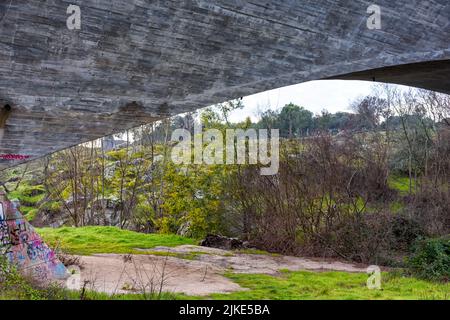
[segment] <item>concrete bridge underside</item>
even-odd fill
[[[9,159],[4,155],[23,155],[29,160],[87,141],[179,113],[190,111],[216,103],[270,89],[317,79],[356,79],[404,84],[450,93],[450,2],[446,0],[277,0],[176,0],[1,0],[0,5],[0,155],[0,170],[22,162]],[[81,30],[69,30],[66,25],[67,9],[71,3],[81,7]],[[381,7],[381,30],[367,29],[367,8],[375,2]]]

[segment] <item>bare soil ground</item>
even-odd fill
[[[297,257],[242,253],[231,251],[186,245],[173,248],[161,247],[147,250],[149,254],[135,255],[100,254],[79,257],[82,263],[81,279],[88,282],[87,288],[101,292],[112,293],[157,292],[162,288],[163,291],[182,293],[189,295],[204,296],[214,293],[227,293],[245,289],[222,275],[227,271],[250,274],[276,274],[281,270],[297,271],[301,270],[322,271],[329,270],[351,272],[366,272],[365,267],[341,262],[301,258]],[[156,252],[167,253],[174,255],[185,255],[192,259],[185,259],[175,256],[166,256],[151,254]]]

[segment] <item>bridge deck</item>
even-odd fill
[[[380,0],[382,29],[369,31],[367,25],[369,1],[359,0],[285,0],[271,1],[231,0],[153,1],[131,0],[73,0],[69,2],[57,0],[21,0],[0,2],[0,111],[0,165],[1,169],[60,150],[67,147],[175,114],[185,112],[230,99],[301,82],[326,78],[371,79],[373,69],[377,69],[376,78],[402,84],[408,84],[450,93],[450,79],[441,71],[431,67],[420,74],[412,64],[440,61],[450,60],[450,3],[446,0]],[[70,3],[80,6],[81,12],[81,30],[70,30],[67,26],[67,9]],[[387,75],[387,67],[409,64],[393,76]]]

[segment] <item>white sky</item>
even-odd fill
[[[320,81],[313,81],[264,92],[250,96],[244,97],[243,102],[245,107],[232,113],[230,120],[233,122],[243,121],[248,115],[255,122],[258,118],[258,111],[264,111],[269,109],[278,110],[287,104],[292,103],[302,106],[315,114],[318,114],[325,109],[333,113],[340,111],[348,111],[352,102],[356,99],[371,94],[374,83],[365,81],[333,80],[322,80]]]

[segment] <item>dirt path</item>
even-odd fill
[[[282,269],[294,271],[303,270],[321,271],[328,270],[351,272],[366,272],[365,268],[346,263],[294,257],[239,253],[230,251],[186,245],[173,248],[160,247],[149,250],[142,250],[150,253],[161,252],[168,252],[174,255],[186,255],[192,258],[187,259],[171,256],[151,255],[133,255],[101,254],[80,257],[83,265],[81,275],[82,281],[89,281],[88,288],[101,292],[112,293],[127,293],[147,291],[158,291],[163,282],[163,291],[184,293],[188,295],[204,296],[213,293],[226,293],[245,289],[223,276],[223,272],[230,271],[237,273],[276,274]]]

